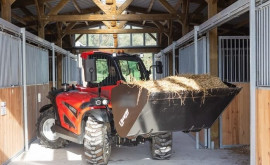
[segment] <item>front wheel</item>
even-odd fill
[[[152,141],[150,146],[151,150],[151,154],[153,159],[157,159],[160,160],[169,159],[171,157],[172,153],[172,133],[170,132],[166,132],[168,133],[164,133],[158,134],[152,137]]]
[[[53,110],[51,109],[49,110],[47,110],[41,114],[36,125],[37,127],[37,137],[40,141],[40,143],[46,147],[55,149],[65,147],[68,143],[68,141],[61,138],[51,129],[54,124],[55,126],[55,114]]]
[[[86,124],[85,132],[84,145],[86,160],[91,164],[106,164],[108,163],[111,152],[111,145],[110,140],[108,134],[107,127],[105,123],[99,122],[93,117],[88,117]]]

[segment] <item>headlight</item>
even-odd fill
[[[96,100],[95,103],[97,105],[101,105],[101,100]]]
[[[103,105],[107,105],[108,104],[108,100],[106,99],[105,98],[102,102]]]

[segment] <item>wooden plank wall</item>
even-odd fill
[[[9,159],[14,156],[20,151],[23,149],[24,145],[23,121],[23,108],[22,91],[22,87],[15,87],[13,88],[4,88],[0,89],[0,102],[6,102],[7,110],[7,115],[1,116],[0,117],[0,164],[4,163],[5,162]]]
[[[36,126],[37,120],[39,116],[39,109],[43,106],[49,103],[49,100],[46,96],[48,95],[49,89],[49,84],[44,84],[46,85],[37,85],[27,86],[27,93],[28,97],[27,101],[28,105],[28,127],[29,137],[28,135],[29,141],[33,140],[36,136]],[[38,102],[38,96],[39,92],[41,96],[41,100],[42,101]]]
[[[0,102],[6,102],[7,108],[7,115],[0,116],[0,164],[5,162],[14,156],[24,148],[24,133],[23,128],[24,130],[23,115],[23,91],[22,87],[17,87],[13,88],[4,88],[0,89]],[[46,97],[48,93],[49,89],[49,83],[44,85],[37,85],[27,86],[27,90],[28,122],[28,131],[29,135],[28,138],[29,142],[36,137],[36,129],[35,125],[37,121],[39,114],[39,109],[44,105],[49,103],[49,101]],[[39,92],[41,95],[41,100],[39,103],[37,97]]]
[[[256,164],[259,165],[269,165],[270,163],[270,90],[264,89],[257,89],[257,100],[256,107],[257,105],[256,116]]]
[[[241,91],[230,104],[226,109],[222,115],[222,145],[246,145],[250,144],[250,97],[250,89],[249,91],[250,86],[249,83],[236,83],[235,85],[242,87]]]
[[[36,135],[35,127],[36,119],[37,118],[36,115],[37,108],[36,101],[37,103],[36,86],[34,85],[32,86],[27,86],[27,100],[28,118],[28,140],[31,141]]]

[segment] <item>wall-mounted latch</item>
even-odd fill
[[[0,108],[1,114],[2,116],[7,114],[6,107],[6,102],[0,102]]]
[[[41,102],[41,93],[38,93],[38,102]]]

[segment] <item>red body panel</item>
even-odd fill
[[[82,118],[85,113],[90,110],[100,109],[104,109],[105,107],[103,106],[87,107],[83,109],[80,109],[80,107],[83,103],[88,102],[89,102],[91,98],[95,98],[98,97],[98,88],[91,88],[77,87],[77,90],[70,91],[61,93],[62,94],[57,95],[56,100],[56,102],[60,119],[61,126],[66,129],[78,135],[81,134],[81,124]],[[120,82],[116,85],[109,86],[105,86],[101,87],[101,97],[105,97],[106,99],[111,100],[111,92],[112,88],[116,87]],[[64,103],[66,103],[70,105],[76,109],[77,111],[77,116],[74,115],[67,107]],[[75,127],[75,128],[69,126],[64,120],[64,115],[70,120]],[[110,101],[108,106],[110,107],[108,108],[112,108],[111,103],[111,101]]]

